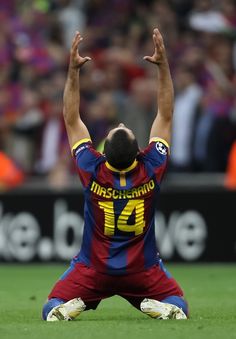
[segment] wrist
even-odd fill
[[[69,64],[69,70],[73,72],[78,72],[80,70],[81,66],[76,66],[78,65],[74,66],[76,65]]]
[[[71,77],[77,77],[78,73],[79,75],[80,68],[76,67],[74,67],[71,65],[70,64],[68,71],[68,75]]]
[[[161,57],[159,61],[160,66],[162,64],[168,64],[168,62],[166,52],[163,52]]]
[[[163,60],[158,62],[157,65],[159,68],[169,68],[169,64],[167,59],[166,56]]]

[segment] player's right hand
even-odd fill
[[[154,50],[154,54],[151,56],[144,56],[144,58],[143,59],[155,64],[159,65],[165,62],[166,60],[166,53],[164,44],[162,36],[160,32],[156,27],[153,31],[153,36]]]
[[[91,60],[91,58],[87,56],[85,57],[81,57],[79,53],[79,45],[83,39],[80,33],[81,32],[76,31],[76,33],[72,42],[72,44],[70,52],[70,67],[76,69],[80,69],[86,62]]]

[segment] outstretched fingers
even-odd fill
[[[72,54],[76,54],[78,50],[78,47],[80,43],[83,39],[81,36],[81,34],[77,31],[72,42],[71,52]]]
[[[158,64],[162,63],[165,57],[165,49],[163,40],[162,36],[160,32],[156,27],[153,31],[153,37],[152,35],[154,46],[154,52],[152,56],[145,56],[143,59],[150,62],[157,64]]]
[[[155,32],[154,31],[152,38],[153,36],[153,41],[155,48],[159,50],[163,48],[164,46],[163,40],[161,35],[159,31]]]
[[[85,57],[81,57],[79,53],[79,45],[83,39],[79,31],[76,31],[75,35],[72,41],[71,49],[70,54],[70,64],[72,68],[76,68],[77,69],[81,68],[81,66],[88,61],[92,60],[91,59],[91,58],[87,56]]]
[[[163,50],[164,46],[162,35],[160,33],[158,29],[154,29],[153,34],[153,39],[155,50],[156,53],[157,51],[158,50]]]

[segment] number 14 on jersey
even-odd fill
[[[136,236],[142,234],[145,226],[144,213],[144,202],[143,198],[138,200],[129,200],[119,215],[117,221],[115,217],[116,214],[114,202],[112,201],[99,202],[99,206],[104,212],[104,234],[108,236],[113,236],[115,233],[115,228],[121,231],[126,232],[134,232]],[[129,217],[134,213],[135,220],[133,224],[128,224]]]

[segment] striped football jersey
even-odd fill
[[[80,251],[73,261],[82,263],[99,271],[109,274],[128,274],[145,270],[156,264],[159,260],[155,237],[154,217],[156,204],[155,202],[166,167],[169,150],[168,144],[163,139],[153,138],[147,148],[141,151],[131,166],[121,171],[114,168],[107,162],[105,156],[94,149],[90,139],[81,140],[73,146],[72,151],[75,160],[78,173],[84,189],[85,202],[84,207],[84,229],[82,243]]]

